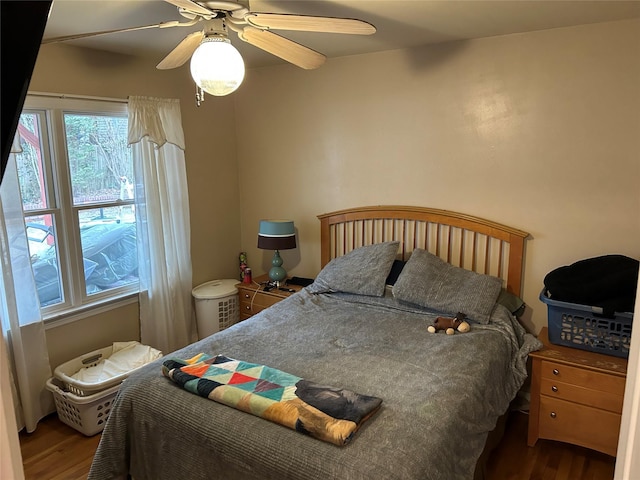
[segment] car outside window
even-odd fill
[[[88,306],[102,304],[138,291],[134,178],[132,158],[127,143],[127,118],[126,103],[29,96],[25,104],[18,127],[23,152],[16,156],[25,224],[32,267],[42,311],[45,318],[56,316]]]

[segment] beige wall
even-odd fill
[[[524,298],[530,307],[527,322],[535,332],[546,324],[546,306],[537,299],[546,273],[556,267],[589,257],[613,252],[640,257],[640,113],[640,22],[636,20],[560,29],[334,59],[315,71],[303,71],[289,65],[251,70],[236,97],[236,123],[242,138],[237,144],[240,176],[242,243],[256,274],[267,270],[271,253],[255,249],[259,218],[293,218],[299,232],[300,248],[282,253],[290,274],[313,276],[319,271],[319,213],[360,205],[391,204],[420,205],[459,211],[507,224],[532,233],[526,251]]]
[[[187,148],[185,153],[188,179],[192,229],[193,285],[217,278],[226,278],[237,275],[237,256],[240,242],[238,176],[236,163],[233,97],[219,99],[208,97],[202,108],[196,108],[194,100],[194,86],[189,76],[188,65],[176,70],[159,72],[154,66],[160,59],[144,59],[89,50],[66,45],[48,45],[41,48],[30,86],[31,91],[107,97],[126,99],[130,95],[144,95],[180,99]],[[47,336],[52,367],[90,351],[109,345],[114,341],[139,339],[138,308],[137,303],[74,322],[48,329]]]

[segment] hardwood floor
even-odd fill
[[[87,477],[92,459],[100,439],[100,434],[89,438],[58,420],[57,414],[52,414],[40,422],[35,432],[29,434],[20,432],[20,440],[25,476],[25,480],[83,480]]]
[[[615,458],[583,448],[552,441],[540,440],[531,448],[526,445],[527,427],[527,415],[515,411],[509,418],[505,434],[502,441],[493,454],[488,465],[488,480],[613,480]],[[26,480],[85,480],[96,448],[101,436],[87,437],[60,422],[55,414],[42,421],[35,433],[30,434],[20,433],[20,440]]]

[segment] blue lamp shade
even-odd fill
[[[296,248],[295,229],[293,221],[287,220],[260,220],[257,247],[261,249],[274,250],[274,256],[272,260],[272,267],[269,271],[269,278],[273,281],[283,281],[286,277],[286,271],[282,266],[283,262],[278,250],[292,249]]]

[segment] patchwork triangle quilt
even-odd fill
[[[342,388],[319,385],[299,377],[268,366],[236,360],[223,355],[211,356],[201,353],[189,359],[172,358],[164,361],[162,371],[165,376],[187,391],[237,409],[271,421],[319,439],[341,446],[349,443],[361,424],[378,410],[382,402],[380,398],[356,393]]]

